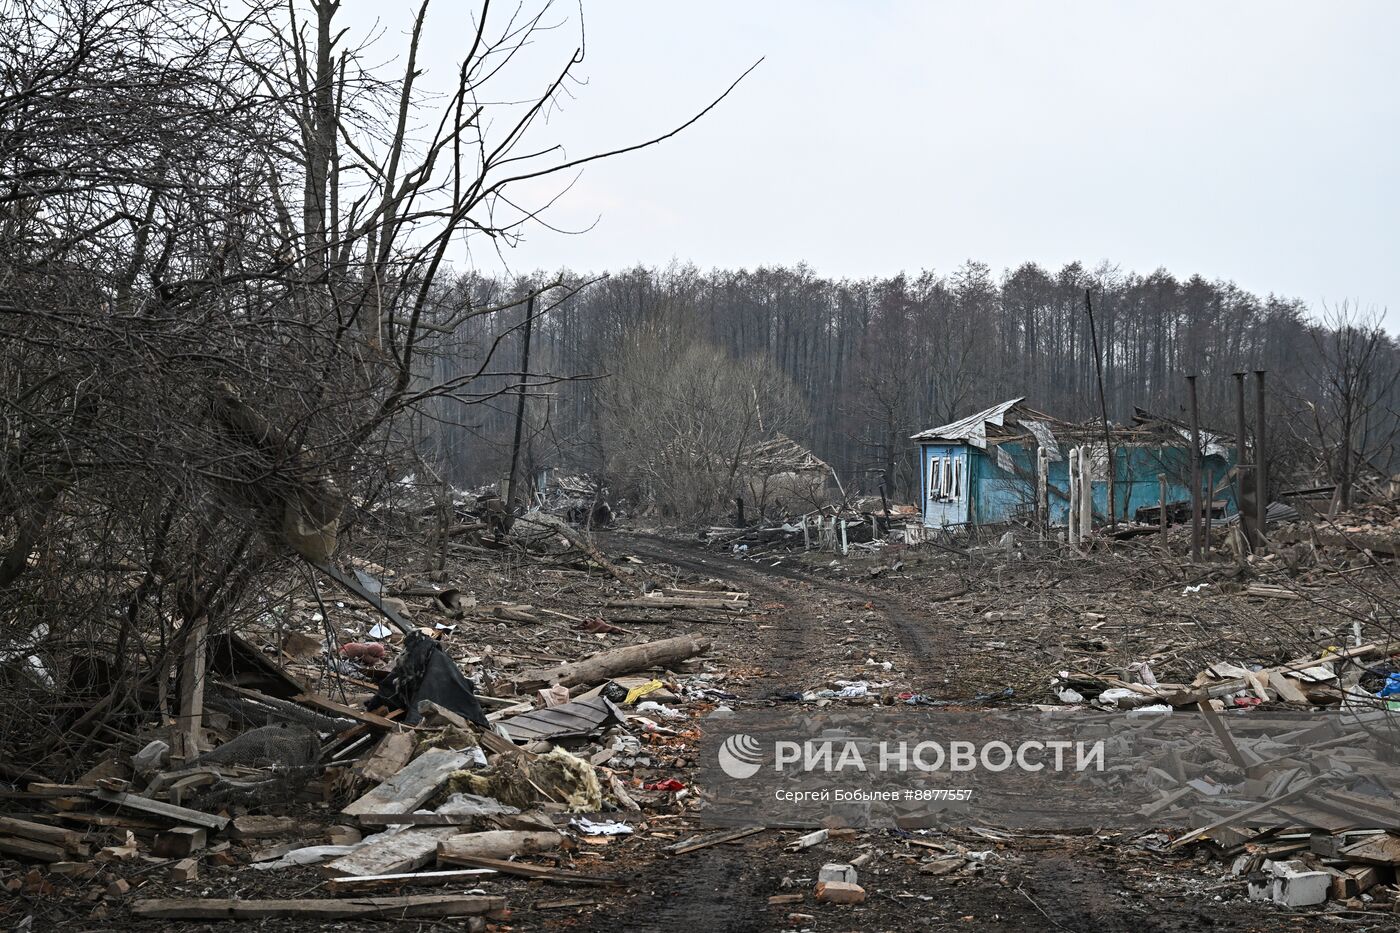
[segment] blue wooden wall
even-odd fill
[[[926,524],[936,527],[966,523],[995,524],[1018,518],[1029,520],[1034,510],[1035,445],[1006,443],[1001,446],[1017,469],[1008,472],[997,465],[995,455],[969,445],[922,444],[921,467],[921,504]],[[1120,519],[1131,519],[1138,508],[1159,504],[1159,475],[1166,474],[1168,502],[1186,501],[1190,499],[1189,460],[1186,449],[1172,446],[1123,445],[1115,448],[1115,505]],[[968,481],[963,502],[935,501],[928,496],[930,463],[936,458],[942,459],[960,454],[966,456]],[[1068,490],[1067,447],[1061,447],[1061,459],[1049,463],[1051,524],[1063,525],[1067,522]],[[1213,474],[1217,491],[1233,463],[1233,456],[1207,455],[1202,462],[1202,489]],[[1108,483],[1093,482],[1093,506],[1097,521],[1108,519]],[[1215,501],[1225,501],[1227,513],[1236,510],[1232,487],[1216,492]]]

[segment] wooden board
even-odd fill
[[[555,881],[572,884],[617,885],[626,883],[620,878],[588,875],[576,872],[523,862],[508,861],[491,858],[476,858],[463,856],[455,861],[463,865],[470,865],[474,867],[494,869],[502,873],[538,880]]]
[[[481,878],[496,875],[495,870],[474,868],[419,872],[398,873],[366,876],[346,876],[330,878],[326,884],[327,889],[333,894],[351,894],[394,889],[406,886],[431,886],[461,883],[470,885]]]
[[[230,821],[225,818],[127,793],[97,789],[87,792],[88,796],[124,810],[131,810],[170,821],[177,824],[197,826],[215,831],[222,831]]]
[[[409,872],[436,861],[439,842],[461,831],[456,827],[430,827],[404,830],[380,840],[363,845],[351,852],[322,866],[322,873],[330,877],[351,876],[371,876]]]
[[[25,838],[0,836],[0,853],[16,856],[26,860],[49,863],[63,861],[68,857],[63,846]]]
[[[1400,837],[1388,834],[1370,837],[1354,845],[1348,846],[1341,851],[1341,856],[1349,861],[1381,866],[1400,866]]]
[[[666,848],[666,852],[670,854],[682,854],[715,845],[734,841],[762,831],[767,827],[755,825],[715,833],[708,836],[694,838],[680,842]]]
[[[471,758],[467,753],[442,749],[430,749],[407,765],[393,777],[379,785],[346,807],[342,812],[350,817],[363,813],[407,813],[417,809],[433,795],[451,772],[463,769]]]
[[[390,732],[382,737],[371,753],[352,766],[353,770],[369,781],[383,782],[391,779],[403,769],[411,759],[415,746],[414,736],[405,732]]]
[[[131,904],[131,913],[137,917],[153,919],[256,919],[279,918],[330,919],[351,918],[405,918],[475,916],[501,913],[506,905],[504,897],[471,895],[411,895],[333,899],[256,899],[194,898],[140,899]]]

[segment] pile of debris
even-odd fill
[[[869,510],[844,509],[830,507],[780,519],[768,519],[742,527],[712,526],[700,532],[700,540],[709,548],[728,551],[736,557],[760,559],[796,551],[819,550],[844,555],[858,550],[875,551],[890,541],[910,543],[922,540],[922,520],[915,506],[892,506],[886,511],[878,500],[862,502]]]
[[[1393,803],[1400,778],[1395,697],[1400,697],[1400,640],[1340,649],[1270,667],[1217,663],[1206,668],[1188,685],[1157,682],[1149,664],[1140,661],[1121,679],[1064,671],[1053,686],[1062,702],[1130,712],[1117,739],[1138,735],[1160,750],[1137,779],[1153,787],[1159,799],[1143,808],[1141,816],[1163,826],[1190,825],[1170,843],[1160,833],[1148,838],[1158,848],[1205,847],[1247,885],[1249,897],[1291,907],[1318,905],[1330,899],[1356,909],[1395,898],[1391,890],[1400,862],[1400,808]],[[1151,715],[1174,710],[1197,711],[1213,739],[1189,742],[1189,752],[1166,738],[1167,717]]]
[[[289,615],[268,613],[277,626],[259,634],[209,636],[202,696],[185,691],[179,716],[147,723],[115,754],[66,785],[37,779],[4,794],[0,855],[37,867],[11,879],[7,887],[19,894],[64,893],[98,919],[124,903],[136,917],[156,919],[462,917],[475,929],[508,915],[505,896],[486,893],[492,878],[530,878],[576,885],[612,885],[618,879],[589,870],[592,846],[645,829],[648,820],[681,814],[699,802],[677,775],[683,750],[696,734],[689,720],[731,699],[717,675],[695,667],[712,642],[691,633],[653,640],[612,623],[737,622],[752,610],[749,595],[697,579],[690,586],[615,591],[580,616],[518,604],[484,605],[463,589],[406,581],[363,561],[355,570],[359,583],[404,631],[317,595],[294,602],[293,619],[326,635],[279,632]],[[326,897],[199,897],[201,869],[247,865],[261,872],[319,870]],[[200,738],[216,746],[182,758],[174,734],[188,734],[192,715]],[[622,635],[628,641],[567,662],[559,657]],[[462,651],[455,629],[466,620],[477,621],[471,652]],[[531,648],[500,648],[484,643],[518,631]],[[403,893],[429,885],[459,893]],[[554,648],[540,644],[540,631],[557,635]],[[337,626],[321,617],[334,606]]]

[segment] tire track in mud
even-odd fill
[[[744,588],[784,604],[788,607],[767,646],[774,667],[788,677],[819,673],[812,662],[829,639],[843,632],[820,619],[822,595],[862,604],[870,604],[902,647],[901,670],[916,682],[931,682],[946,675],[943,659],[957,646],[957,635],[937,622],[927,608],[913,607],[905,597],[828,579],[800,568],[731,559],[722,553],[707,551],[658,536],[634,533],[617,535],[617,540],[641,555],[666,562],[684,570],[738,583]]]

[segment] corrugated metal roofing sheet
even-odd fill
[[[974,446],[986,449],[986,425],[990,423],[999,427],[1003,425],[1005,416],[1014,406],[1024,401],[1024,397],[1009,400],[960,420],[915,434],[911,439],[916,440],[947,439],[965,440]]]

